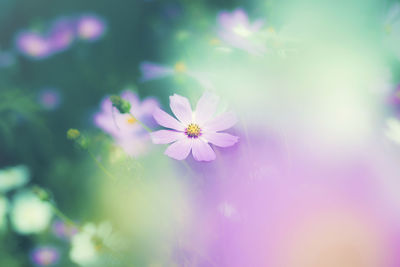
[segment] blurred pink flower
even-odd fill
[[[100,17],[96,15],[92,14],[82,15],[78,20],[77,25],[77,33],[80,38],[85,40],[92,41],[98,40],[100,38],[104,35],[106,28],[106,24],[104,20]]]
[[[265,47],[258,42],[256,34],[260,30],[263,25],[263,21],[259,19],[252,23],[250,22],[246,13],[243,9],[238,8],[232,12],[223,11],[219,13],[217,17],[218,27],[217,33],[220,39],[224,42],[232,46],[246,51],[253,54],[261,54],[265,52]]]
[[[37,266],[50,266],[55,265],[58,261],[60,256],[59,252],[56,248],[48,246],[43,246],[45,247],[39,247],[34,250],[31,254],[31,259],[33,263]]]
[[[196,183],[193,195],[197,196],[197,215],[193,220],[192,231],[184,234],[180,242],[191,244],[184,248],[178,247],[177,254],[184,259],[196,256],[200,266],[238,267],[249,266],[281,267],[316,266],[332,267],[345,266],[374,267],[379,266],[392,267],[399,266],[399,228],[398,206],[386,194],[382,187],[387,176],[397,178],[397,174],[385,158],[380,164],[377,159],[382,159],[385,151],[369,147],[352,154],[343,154],[339,160],[329,153],[320,152],[316,146],[309,150],[300,149],[294,144],[298,141],[249,125],[249,134],[240,133],[241,143],[233,147],[219,151],[219,160],[208,164],[203,164],[193,161],[188,163],[197,177],[194,181],[201,180],[203,189],[198,194]]]
[[[50,42],[44,37],[37,33],[33,32],[26,31],[18,34],[16,40],[16,46],[20,53],[31,58],[36,59],[43,59],[51,55],[52,51]]]
[[[143,154],[147,151],[149,136],[147,132],[144,129],[136,120],[137,119],[148,125],[155,124],[152,118],[152,113],[158,106],[158,102],[153,98],[147,98],[141,102],[136,94],[128,90],[122,92],[121,97],[129,102],[132,106],[130,111],[135,118],[134,118],[129,114],[121,114],[113,106],[108,96],[101,102],[101,111],[94,116],[94,121],[96,125],[104,131],[112,136],[120,147],[122,147],[127,154],[133,156],[138,156]]]
[[[153,115],[158,124],[173,130],[161,130],[151,133],[153,143],[158,144],[167,144],[172,143],[164,153],[170,157],[179,160],[185,159],[191,151],[195,160],[200,161],[210,161],[214,160],[216,156],[214,150],[210,147],[209,143],[221,147],[228,147],[233,145],[238,141],[238,137],[225,133],[219,132],[232,127],[237,121],[235,115],[231,112],[227,112],[213,117],[216,111],[219,99],[216,95],[205,92],[196,105],[196,109],[193,113],[188,99],[176,94],[170,97],[170,106],[172,111],[178,120],[177,120],[165,112],[158,108],[154,111]]]
[[[48,37],[49,42],[54,53],[55,52],[59,52],[64,50],[70,47],[70,46],[73,42],[75,38],[75,24],[73,20],[66,18],[60,18],[55,21],[49,32]]]

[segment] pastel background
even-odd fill
[[[218,0],[200,1],[178,0],[97,1],[1,0],[0,5],[0,266],[9,267],[29,266],[218,267],[400,267],[400,89],[400,2],[377,0],[266,0],[262,1]]]

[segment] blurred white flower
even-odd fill
[[[3,193],[22,186],[26,184],[29,181],[30,177],[29,169],[26,166],[22,165],[17,165],[19,166],[11,167],[0,170],[0,193]]]
[[[8,206],[8,202],[6,198],[4,196],[0,195],[0,230],[1,230],[5,227],[6,223],[6,215]]]
[[[385,133],[386,137],[390,139],[392,141],[400,145],[400,121],[394,118],[390,118],[386,120],[387,129],[386,127]]]
[[[104,256],[105,249],[112,249],[118,247],[119,238],[114,232],[113,234],[112,225],[108,222],[103,222],[96,226],[95,224],[91,223],[86,224],[80,232],[72,237],[71,242],[70,259],[75,263],[82,266],[98,266],[105,262],[102,256]]]
[[[18,193],[14,198],[11,212],[10,217],[11,222],[15,231],[21,234],[29,234],[41,232],[47,228],[50,222],[52,216],[52,212],[50,204],[42,201],[35,195],[31,192],[27,191],[23,191]]]

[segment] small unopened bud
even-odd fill
[[[81,135],[79,130],[75,129],[72,129],[72,128],[68,130],[67,133],[67,138],[70,140],[77,140],[80,136]]]
[[[81,134],[79,130],[75,129],[69,129],[67,132],[67,137],[69,140],[73,140],[78,147],[85,150],[88,148],[89,144],[89,139],[85,136]]]
[[[45,201],[50,201],[51,198],[49,192],[46,190],[38,186],[34,186],[32,190],[33,192],[40,200]]]
[[[114,107],[118,109],[118,111],[122,114],[129,113],[131,108],[131,104],[130,103],[119,96],[117,95],[113,95],[109,97]]]

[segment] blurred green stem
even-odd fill
[[[68,217],[53,204],[52,202],[48,201],[48,202],[51,206],[52,209],[54,213],[55,214],[67,224],[71,226],[78,228],[76,229],[81,229],[81,227]]]
[[[100,169],[110,178],[112,179],[116,179],[117,178],[108,171],[107,170],[103,165],[94,155],[89,149],[88,152],[91,157],[95,162]]]
[[[148,127],[147,127],[144,123],[139,120],[130,112],[129,111],[130,116],[142,126],[147,132],[151,133],[153,131]]]

